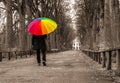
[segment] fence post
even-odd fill
[[[97,63],[99,59],[98,55],[99,57],[98,52],[96,52],[95,56],[96,54],[96,61]]]
[[[15,50],[14,54],[15,52],[15,57],[17,60],[17,52]]]
[[[91,54],[92,59],[94,59],[94,53],[92,51]]]
[[[8,52],[8,60],[11,60],[11,54],[12,53]]]
[[[101,64],[101,52],[99,52],[98,55],[98,63]]]
[[[2,62],[2,52],[0,52],[0,62]]]
[[[25,52],[26,59],[28,54],[27,51],[23,51]]]
[[[110,52],[106,52],[108,53],[107,58],[107,70],[111,70],[112,66],[112,51],[108,51]]]
[[[91,59],[91,52],[89,52],[89,56]]]
[[[21,59],[22,57],[22,51],[19,52]]]
[[[120,50],[119,48],[116,52],[116,57],[117,67],[117,71],[120,71]]]
[[[94,59],[97,63],[98,61],[98,53],[96,52],[94,52]]]
[[[106,52],[102,52],[102,58],[103,56],[102,61],[102,67],[105,68],[106,66]]]
[[[96,59],[95,52],[93,52],[93,59],[95,62]]]

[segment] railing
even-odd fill
[[[9,60],[14,59],[22,58],[27,57],[25,58],[30,57],[31,57],[31,56],[36,54],[36,51],[34,50],[28,50],[26,51],[1,51],[0,54],[0,62],[1,62],[5,59]],[[49,53],[53,53],[61,51],[58,49],[53,49],[46,51]]]
[[[120,70],[120,49],[118,48],[113,48],[115,49],[101,50],[98,51],[88,50],[83,49],[85,50],[81,50],[92,59],[100,64],[102,64],[102,67],[108,69],[106,70],[111,70],[112,69],[112,65],[113,59],[111,58],[115,58],[116,61],[114,62],[117,62],[117,69]]]
[[[26,51],[8,51],[0,52],[0,62],[1,62],[5,59],[6,59],[10,60],[14,58],[15,59],[26,57],[27,59],[27,57],[31,57],[34,53],[34,51],[30,50]]]

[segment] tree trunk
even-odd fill
[[[105,0],[105,11],[104,12],[105,16],[104,20],[105,26],[104,24],[105,28],[105,39],[106,49],[109,49],[113,47],[113,42],[112,35],[111,32],[112,34],[111,28],[113,28],[112,25],[111,21],[112,19],[111,10],[112,6],[111,8],[111,1],[113,0]]]
[[[19,41],[20,44],[19,45],[20,50],[26,50],[26,44],[27,46],[26,42],[26,38],[27,38],[26,34],[27,28],[25,26],[25,1],[23,0],[21,1],[23,2],[19,3],[19,16],[20,24],[19,29],[20,27],[19,38],[20,38]]]
[[[32,18],[32,15],[30,11],[30,6],[31,2],[30,4],[29,0],[25,0],[26,2],[26,9],[27,13],[26,11],[27,16],[27,20],[29,24]],[[31,41],[32,38],[30,34],[28,32],[27,35],[27,48],[29,51],[32,47],[32,39]]]
[[[7,8],[7,21],[6,34],[5,45],[6,51],[7,49],[12,47],[12,43],[15,41],[12,41],[13,36],[12,35],[13,30],[12,29],[12,0],[8,0],[7,3],[6,10]]]

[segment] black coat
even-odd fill
[[[39,36],[37,36],[33,35],[32,38],[32,42],[33,48],[34,50],[41,49],[47,49],[46,41],[47,37],[47,35]]]

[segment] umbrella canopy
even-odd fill
[[[57,27],[57,23],[51,19],[49,18],[38,18],[34,20],[28,25],[28,32],[32,34],[33,35],[43,35],[48,34],[54,31]]]

